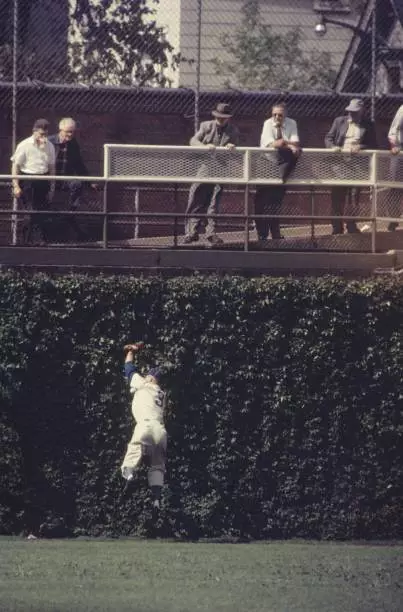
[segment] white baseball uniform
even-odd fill
[[[164,481],[167,434],[163,420],[166,399],[166,395],[156,382],[148,380],[136,372],[136,367],[131,363],[126,373],[130,383],[130,391],[134,394],[132,402],[132,413],[136,423],[133,435],[128,445],[126,454],[121,468],[123,477],[128,479],[139,466],[143,457],[147,457],[150,462],[148,473],[148,481],[150,486],[163,486]]]

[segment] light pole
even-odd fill
[[[367,40],[371,50],[371,65],[370,84],[371,106],[371,120],[375,120],[376,87],[377,67],[378,60],[383,62],[387,67],[386,62],[387,56],[389,52],[394,52],[390,48],[387,41],[377,34],[377,13],[376,2],[372,12],[371,28],[369,32],[347,22],[341,21],[335,19],[329,18],[322,14],[315,26],[315,33],[321,37],[325,36],[327,32],[327,23],[350,30],[359,36],[363,40]]]
[[[200,92],[201,52],[201,42],[202,20],[202,0],[197,0],[197,48],[196,71],[196,82],[195,97],[194,120],[194,128],[195,134],[199,127],[199,116],[200,112],[199,108]]]
[[[12,100],[12,151],[15,152],[17,137],[17,106],[18,84],[18,42],[19,20],[19,0],[14,0],[13,7],[13,77]],[[12,244],[17,245],[17,232],[18,216],[13,214],[11,224]],[[13,197],[13,211],[17,211],[18,205],[18,201],[16,197]]]

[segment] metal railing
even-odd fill
[[[159,248],[158,236],[165,236],[161,246],[182,247],[181,234],[186,215],[184,197],[192,183],[219,184],[236,191],[230,202],[215,216],[223,231],[241,233],[241,248],[247,251],[255,241],[251,233],[251,227],[255,218],[265,215],[255,215],[253,208],[253,191],[256,186],[281,184],[274,150],[241,147],[231,151],[223,148],[217,148],[212,151],[204,147],[190,147],[105,144],[104,149],[104,176],[85,177],[85,182],[102,184],[97,210],[84,210],[72,211],[66,208],[56,210],[51,204],[48,209],[34,212],[48,217],[69,216],[95,218],[102,223],[102,237],[96,244],[104,249],[111,245],[109,230],[112,223],[120,225],[123,230],[126,223],[134,223],[133,235],[125,246]],[[308,236],[314,246],[316,234],[326,235],[326,225],[339,218],[329,209],[330,193],[327,198],[323,191],[338,187],[358,188],[364,194],[358,209],[351,211],[346,210],[343,219],[367,224],[371,232],[370,244],[364,247],[374,253],[377,249],[377,235],[380,224],[400,221],[400,193],[403,175],[403,155],[393,156],[387,151],[364,151],[354,154],[326,149],[304,149],[286,185],[288,190],[293,190],[302,195],[303,204],[294,206],[292,210],[286,204],[279,213],[270,215],[293,229],[292,235],[296,236],[295,226],[304,227],[304,238]],[[21,208],[16,200],[13,207],[8,201],[5,208],[0,208],[0,214],[3,224],[9,220],[12,227],[12,244],[18,244],[17,220],[33,214],[32,208]],[[164,205],[156,195],[147,209],[141,207],[140,192],[151,194],[157,188],[170,195],[170,206]],[[77,180],[76,176],[54,177],[24,177],[19,180],[49,180],[62,181]],[[122,204],[124,192],[117,193],[116,188],[125,189],[132,189],[128,201]],[[239,240],[228,239],[227,248],[240,248]],[[11,181],[12,175],[0,175],[0,181]],[[148,235],[141,237],[140,228],[147,225]]]

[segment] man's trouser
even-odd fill
[[[286,187],[283,183],[282,185],[268,185],[257,187],[255,198],[255,214],[272,214],[279,215],[286,191]],[[293,153],[290,148],[276,149],[275,158],[281,178],[284,184],[296,165],[299,157]],[[267,239],[270,230],[273,238],[280,238],[280,220],[271,218],[269,216],[265,219],[255,219],[256,228],[259,239]],[[270,154],[271,158],[274,156]]]
[[[272,238],[280,238],[280,219],[271,218],[270,215],[279,214],[280,212],[286,189],[285,185],[267,185],[258,187],[257,186],[254,206],[255,210],[255,214],[262,215],[269,215],[265,218],[255,218],[256,229],[259,240],[264,240],[268,238],[269,231],[271,232]]]
[[[207,214],[206,236],[211,236],[215,234],[216,230],[216,219],[210,216],[217,214],[219,203],[222,193],[222,186],[204,183],[196,183],[191,185],[186,213],[185,234],[192,236],[199,232],[202,224],[205,221],[196,215],[201,214]]]
[[[84,183],[80,180],[73,180],[69,181],[56,181],[56,189],[70,193],[69,194],[69,208],[72,210],[77,210],[80,205],[80,200],[84,186]]]
[[[31,205],[33,211],[41,211],[49,209],[49,204],[48,197],[50,186],[50,182],[46,180],[20,180],[20,185],[22,190],[21,201],[21,205],[25,208]],[[33,212],[30,216],[28,225],[24,231],[24,242],[31,242],[33,232],[35,227],[39,229],[42,238],[45,242],[48,237],[48,228],[49,220],[46,215],[38,215]],[[29,176],[21,172],[25,176]]]
[[[84,183],[80,180],[74,180],[70,181],[56,181],[56,190],[68,192],[69,196],[69,208],[72,212],[78,210],[80,206],[80,200],[84,186]],[[70,227],[79,240],[85,239],[86,235],[79,225],[76,216],[70,215],[66,215],[63,219],[65,226]]]
[[[133,435],[128,445],[126,454],[121,467],[122,476],[127,479],[140,465],[143,458],[147,458],[149,464],[148,475],[148,481],[150,486],[163,486],[164,480],[167,439],[167,434],[164,426],[158,420],[145,420],[136,424]]]
[[[346,204],[346,200],[348,200],[348,215],[350,216],[359,214],[359,209],[360,189],[358,188],[342,187],[332,187],[331,192],[332,215],[339,217],[341,219],[332,219],[333,232],[343,233],[343,221],[341,217],[343,217]],[[357,232],[357,226],[355,220],[346,221],[347,232]]]

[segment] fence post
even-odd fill
[[[110,174],[110,157],[109,146],[106,144],[104,144],[104,169],[103,176],[104,180],[103,193],[103,219],[102,246],[105,250],[107,248],[108,232],[108,181]]]
[[[377,66],[377,38],[376,40],[377,32],[377,0],[374,0],[374,4],[372,13],[371,32],[371,121],[374,122],[375,121],[376,113],[375,104],[376,106],[376,88]]]
[[[244,232],[245,230],[244,239],[244,251],[249,251],[249,191],[250,169],[250,151],[249,149],[244,152],[244,179],[246,183],[245,185],[244,200],[244,211],[245,217]]]
[[[373,221],[372,225],[371,246],[371,252],[374,253],[376,252],[376,240],[377,218],[377,167],[378,155],[376,151],[373,150],[371,158],[371,176],[372,204],[372,211]]]
[[[200,112],[199,110],[200,88],[200,84],[201,56],[201,38],[202,16],[202,0],[197,0],[197,47],[196,70],[196,82],[195,97],[194,120],[194,132],[197,133],[199,126],[199,116]]]
[[[173,245],[175,249],[178,245],[178,218],[176,215],[174,218],[173,240]],[[174,185],[174,208],[175,212],[178,212],[178,186],[176,182]]]
[[[310,188],[311,210],[311,216],[312,214],[311,223],[311,241],[313,246],[317,247],[317,244],[315,236],[315,221],[313,217],[314,217],[315,213],[315,189],[312,185]]]
[[[138,216],[137,215],[140,211],[140,191],[138,187],[136,187],[135,190],[135,210],[136,214],[135,221],[134,238],[137,239],[139,238],[140,220]]]
[[[14,154],[17,141],[17,105],[18,83],[18,17],[19,7],[18,0],[13,0],[13,76],[12,99],[12,151]],[[17,241],[18,215],[13,214],[11,220],[11,226],[12,244],[16,245]],[[17,213],[18,205],[18,199],[13,197],[12,211]]]

